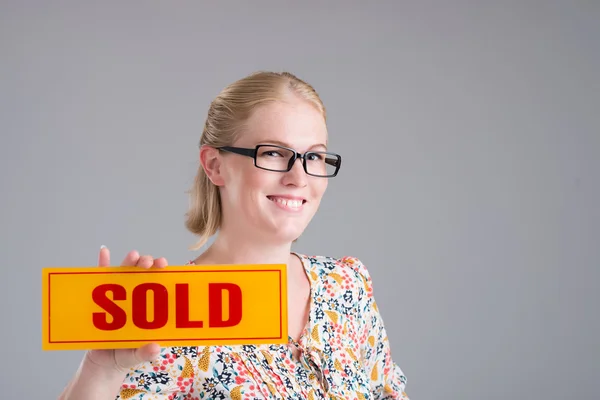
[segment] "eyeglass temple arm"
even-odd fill
[[[326,157],[325,162],[325,163],[336,167],[339,165],[341,160],[337,158],[335,159],[327,159]]]
[[[226,146],[221,146],[223,147],[219,147],[219,149],[233,153],[235,153],[251,157],[255,157],[256,149],[249,149],[236,147]]]

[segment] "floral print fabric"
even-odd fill
[[[289,337],[289,345],[260,345],[173,347],[163,348],[157,360],[139,365],[127,374],[117,399],[162,400],[237,399],[241,400],[268,399],[392,399],[409,400],[405,392],[406,378],[399,366],[393,361],[387,335],[373,295],[371,278],[365,266],[355,257],[336,258],[296,254],[301,260],[311,283],[311,296],[309,320],[298,342]],[[292,346],[299,350],[299,358],[293,358]]]

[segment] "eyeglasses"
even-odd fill
[[[310,151],[303,154],[297,152],[293,149],[281,146],[261,144],[253,148],[245,148],[226,146],[217,148],[221,150],[253,158],[255,166],[261,169],[278,172],[287,172],[291,170],[296,160],[301,158],[304,170],[309,175],[317,177],[335,177],[340,169],[341,163],[341,156],[335,153],[319,151]]]

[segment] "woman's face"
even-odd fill
[[[309,176],[303,169],[302,161],[298,158],[289,172],[275,172],[255,167],[251,157],[225,152],[220,152],[219,173],[222,177],[221,196],[224,215],[224,223],[244,234],[252,235],[276,242],[291,242],[300,236],[316,213],[328,184],[328,178]],[[312,150],[326,151],[327,129],[322,114],[308,102],[298,100],[293,102],[283,102],[271,103],[256,110],[247,122],[244,130],[232,146],[253,149],[259,144],[272,144],[288,147],[302,153]],[[285,154],[276,152],[261,152],[258,162],[265,166],[270,166],[286,164]]]

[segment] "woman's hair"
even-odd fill
[[[326,110],[319,96],[312,86],[288,72],[256,72],[229,85],[213,100],[209,108],[199,145],[206,145],[216,147],[232,145],[246,122],[256,108],[267,103],[297,99],[308,101],[318,109],[326,121]],[[200,238],[195,245],[191,246],[191,250],[196,250],[206,243],[209,238],[215,234],[220,227],[222,216],[221,204],[219,188],[212,183],[200,164],[193,185],[189,191],[190,197],[190,203],[185,222],[186,228]]]

